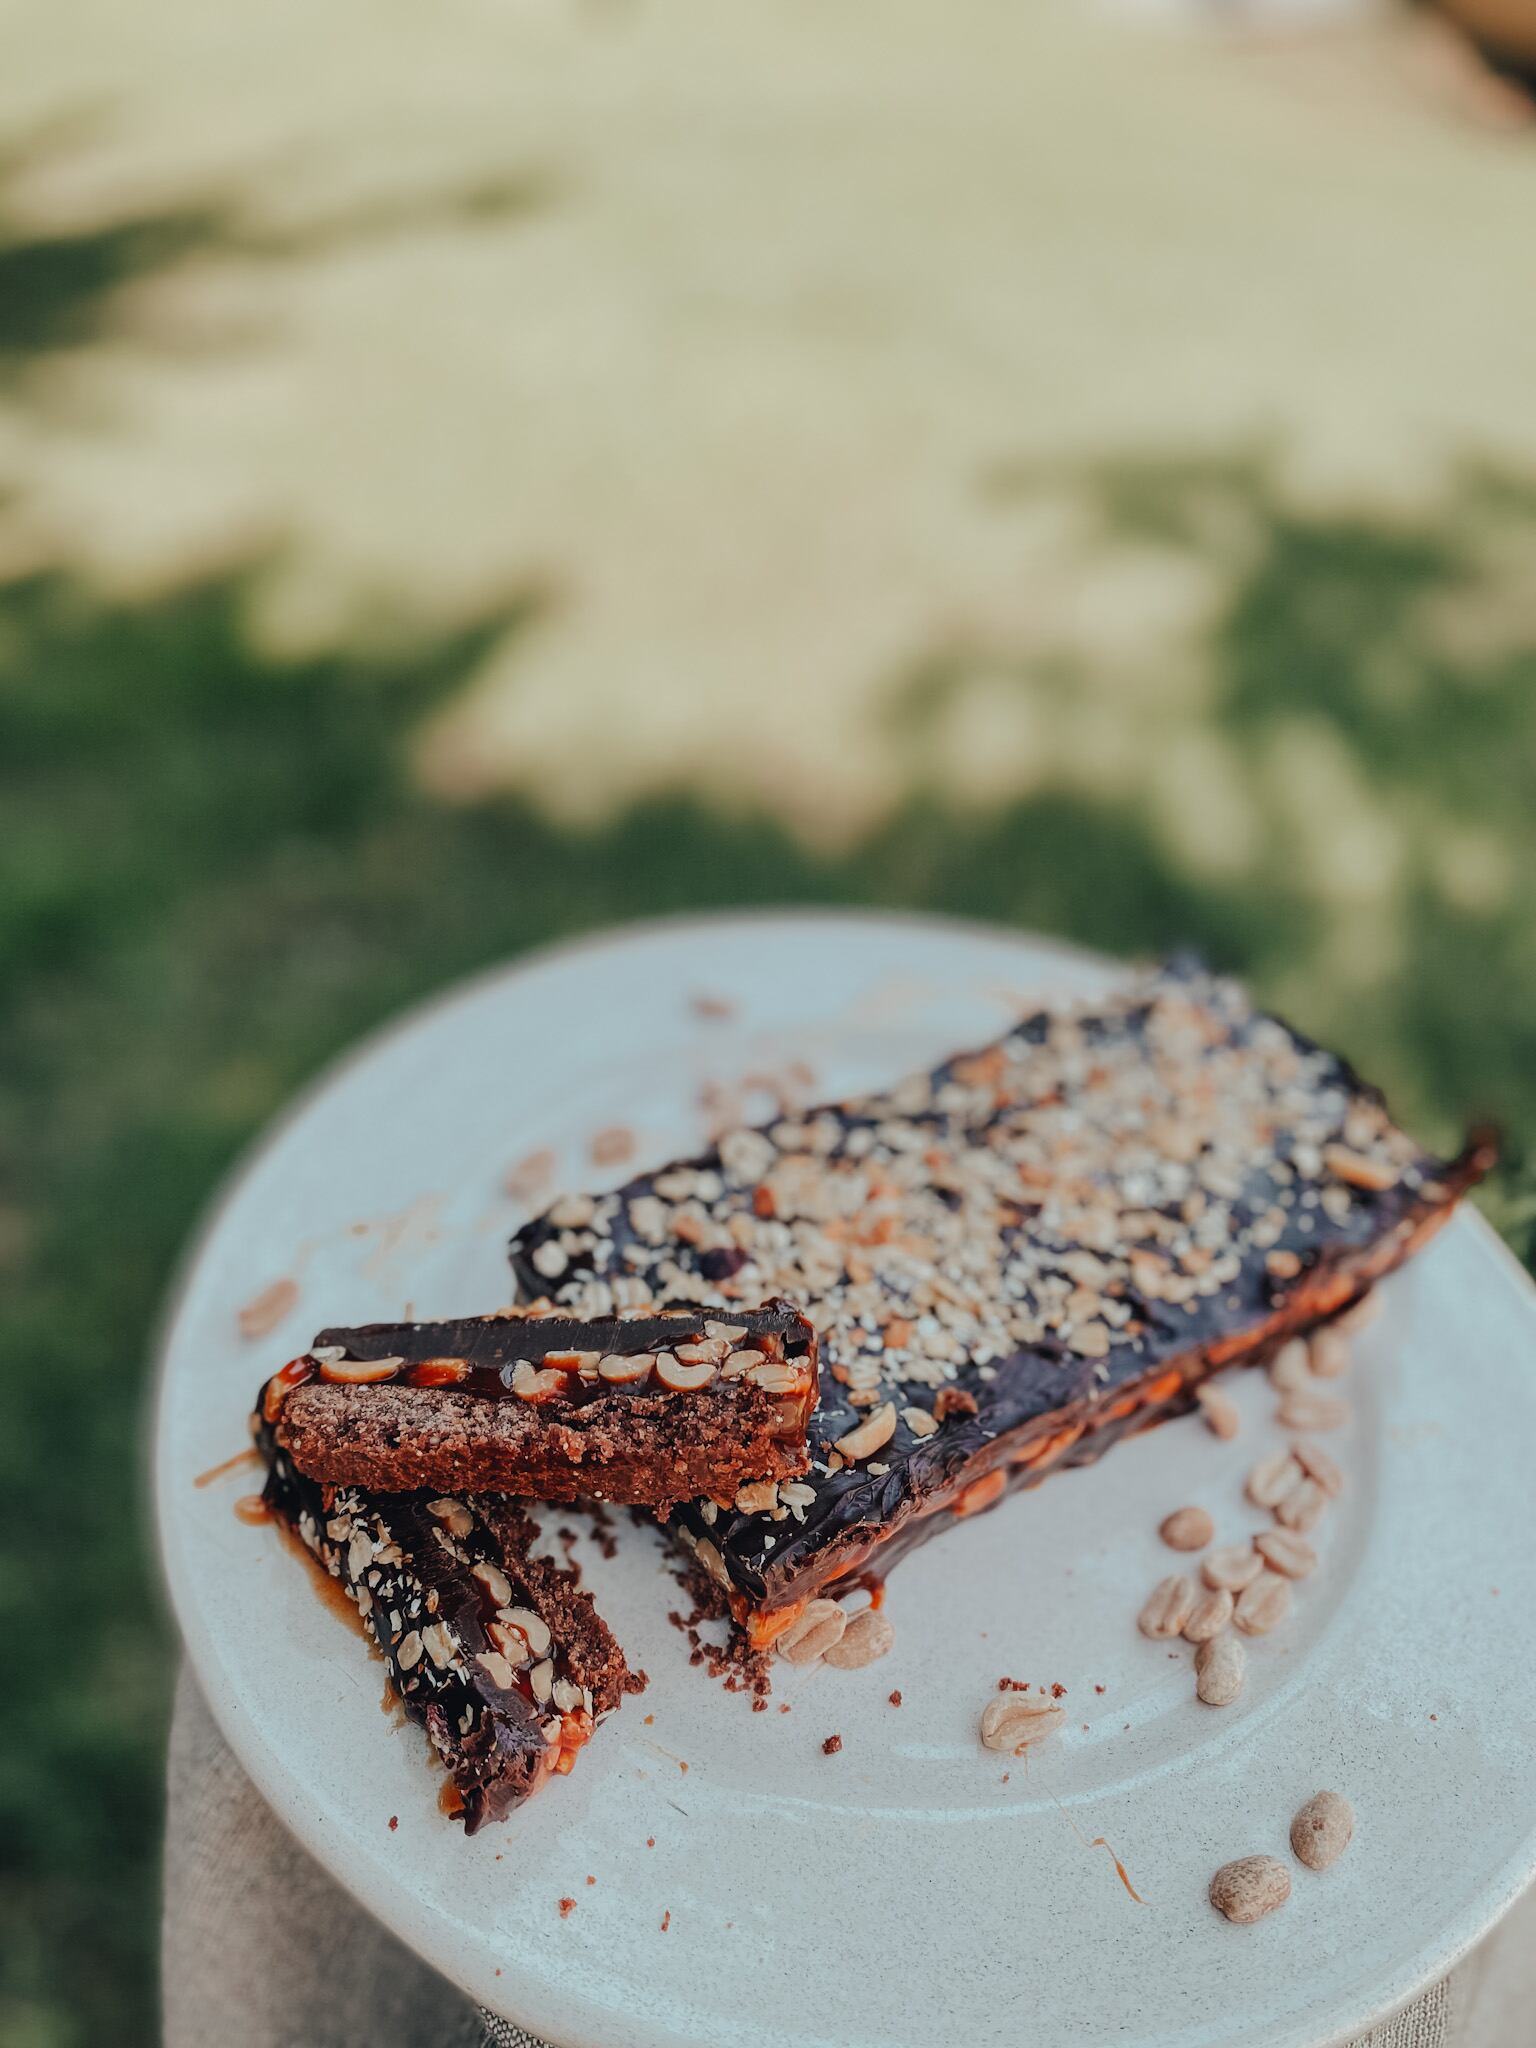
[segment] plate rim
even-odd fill
[[[171,1342],[205,1252],[245,1183],[308,1110],[356,1067],[455,1008],[579,954],[635,945],[672,935],[768,924],[887,926],[1014,945],[1098,972],[1128,970],[1132,962],[1051,935],[980,919],[878,906],[789,903],[731,910],[681,911],[599,927],[540,945],[457,978],[379,1021],[325,1061],[236,1155],[208,1197],[165,1283],[151,1338],[151,1396],[146,1409],[156,1566],[192,1674],[221,1734],[271,1810],[339,1887],[408,1949],[445,1975],[467,1998],[558,2043],[584,2039],[540,2014],[537,1994],[514,2011],[486,1987],[469,1987],[400,1916],[359,1893],[328,1828],[296,1798],[291,1773],[233,1696],[173,1542],[166,1417]],[[1536,1830],[1533,1825],[1523,1847],[1497,1868],[1458,1917],[1375,1995],[1364,1997],[1311,2041],[1308,2048],[1341,2048],[1396,2014],[1449,1973],[1494,1929],[1536,1878]],[[1484,1216],[1463,1204],[1450,1227],[1470,1235],[1535,1306],[1536,1284]],[[688,2037],[649,2023],[646,2030],[657,2048],[678,2048]]]

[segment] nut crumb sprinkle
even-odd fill
[[[589,1144],[589,1156],[593,1164],[599,1166],[619,1164],[633,1156],[636,1148],[635,1134],[626,1126],[616,1125],[603,1128],[594,1134]]]
[[[528,1201],[540,1194],[552,1183],[558,1162],[555,1152],[549,1148],[541,1148],[528,1154],[517,1162],[508,1170],[503,1179],[503,1190],[513,1201]]]
[[[237,1322],[241,1338],[251,1342],[270,1334],[297,1304],[299,1293],[297,1282],[290,1277],[283,1277],[271,1283],[238,1311]]]

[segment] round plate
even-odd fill
[[[1262,1522],[1241,1496],[1247,1466],[1279,1440],[1262,1375],[1232,1375],[1245,1426],[1230,1444],[1181,1419],[948,1532],[901,1563],[888,1588],[895,1650],[860,1673],[779,1669],[767,1712],[709,1681],[666,1616],[679,1600],[659,1537],[628,1523],[611,1562],[581,1547],[588,1585],[651,1689],[603,1726],[572,1777],[471,1841],[440,1814],[424,1736],[380,1714],[381,1668],[274,1538],[231,1512],[250,1470],[198,1487],[193,1480],[239,1447],[258,1380],[329,1322],[483,1311],[509,1298],[503,1243],[523,1212],[504,1184],[517,1161],[549,1147],[561,1185],[610,1183],[698,1144],[717,1092],[772,1075],[827,1096],[874,1084],[1001,1030],[1030,996],[1103,989],[1119,969],[1004,932],[904,917],[780,915],[666,923],[585,942],[489,976],[421,1010],[341,1064],[270,1136],[224,1196],[186,1272],[164,1344],[157,1436],[157,1514],[172,1594],[197,1674],[228,1740],[272,1806],[341,1884],[469,1994],[568,2047],[978,2048],[978,2043],[1321,2044],[1360,2030],[1445,1970],[1518,1894],[1536,1858],[1536,1550],[1526,1540],[1536,1415],[1536,1300],[1516,1265],[1470,1212],[1386,1288],[1387,1312],[1357,1346],[1352,1424],[1328,1441],[1349,1474],[1345,1495],[1313,1538],[1324,1557],[1283,1629],[1251,1646],[1247,1691],[1224,1712],[1194,1701],[1188,1647],[1143,1640],[1133,1622],[1147,1588],[1173,1565],[1154,1532],[1174,1505],[1204,1503],[1228,1540]],[[1286,1855],[1289,1817],[1320,1786],[1345,1792],[1359,1815],[1354,1846],[1325,1876],[1296,1867],[1290,1904],[1253,1928],[1229,1927],[1206,1903],[1213,1868],[1249,1851]],[[1066,1730],[1025,1762],[982,1751],[976,1721],[1002,1676],[1065,1687]],[[236,1312],[283,1277],[297,1282],[297,1303],[266,1336],[242,1339]],[[632,1134],[632,1157],[594,1168],[594,1133]]]

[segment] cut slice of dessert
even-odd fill
[[[422,1726],[449,1776],[452,1810],[470,1833],[521,1804],[553,1775],[568,1772],[599,1720],[644,1686],[572,1573],[533,1551],[537,1532],[526,1513],[512,1502],[467,1494],[374,1494],[358,1487],[325,1485],[299,1473],[265,1417],[265,1387],[254,1418],[257,1442],[268,1468],[266,1505],[346,1595],[387,1666],[392,1686],[409,1718]]]
[[[806,1431],[818,1387],[816,1332],[790,1303],[774,1302],[725,1318],[697,1309],[634,1309],[581,1321],[547,1306],[450,1321],[328,1329],[267,1384],[266,1419],[297,1470],[313,1479],[380,1490],[469,1489],[555,1500],[583,1497],[658,1508],[705,1493],[729,1502],[743,1485],[793,1479],[807,1468]]]

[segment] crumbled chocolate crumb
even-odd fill
[[[508,1170],[503,1180],[503,1191],[515,1201],[531,1200],[546,1188],[552,1180],[558,1162],[554,1150],[542,1148],[527,1155]]]
[[[770,1657],[764,1652],[754,1651],[732,1624],[720,1590],[692,1560],[667,1560],[673,1577],[689,1596],[692,1604],[687,1612],[670,1611],[667,1620],[689,1640],[691,1666],[702,1667],[729,1692],[751,1692],[756,1699],[766,1700],[772,1690]],[[724,1641],[705,1636],[701,1624],[723,1625],[727,1631]]]
[[[391,1815],[388,1821],[388,1828],[392,1832],[397,1830],[399,1823],[397,1815]]]
[[[1095,1693],[1099,1695],[1103,1695],[1107,1688],[1102,1684],[1096,1684],[1094,1688]]]
[[[653,1835],[652,1837],[647,1838],[646,1844],[647,1848],[653,1849],[656,1844],[656,1839]]]
[[[1011,1677],[1004,1676],[999,1678],[996,1689],[1000,1692],[1012,1691],[1017,1692],[1027,1692],[1030,1688],[1028,1682],[1020,1681]]]
[[[615,1125],[600,1130],[593,1135],[589,1147],[589,1155],[593,1163],[598,1166],[618,1164],[630,1158],[635,1150],[636,1142],[634,1134],[627,1126]]]
[[[595,1886],[596,1882],[595,1874],[588,1874],[585,1879],[587,1886]]]
[[[240,1335],[244,1340],[253,1341],[270,1334],[295,1306],[299,1297],[298,1284],[290,1277],[283,1277],[273,1282],[238,1310],[237,1319]]]
[[[1051,1698],[1059,1700],[1066,1695],[1067,1689],[1061,1682],[1053,1682],[1050,1687]]]
[[[566,1918],[574,1911],[577,1902],[574,1897],[564,1896],[558,1902],[560,1917]]]
[[[605,1505],[594,1501],[589,1507],[593,1539],[602,1557],[606,1560],[612,1560],[618,1553],[618,1546],[614,1531],[613,1519]]]
[[[670,1908],[664,1914],[660,1923],[660,1931],[665,1932],[669,1930],[671,1919]]]
[[[822,1753],[829,1756],[839,1753],[843,1747],[843,1740],[840,1734],[834,1733],[826,1738],[822,1744]]]
[[[901,1690],[897,1689],[891,1692],[889,1696],[889,1704],[893,1707],[899,1708],[903,1703],[903,1696]]]

